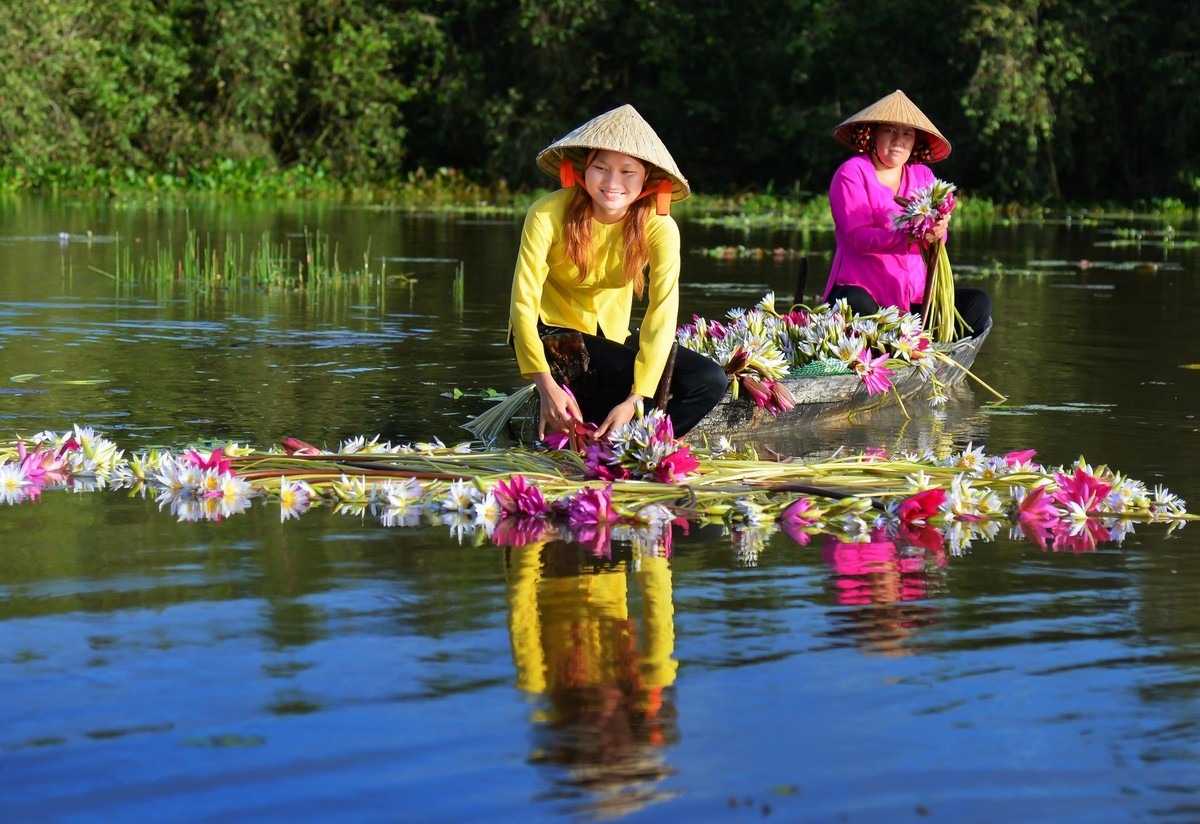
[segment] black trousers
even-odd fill
[[[618,343],[602,337],[582,334],[590,362],[587,374],[573,382],[570,387],[580,405],[585,421],[600,424],[612,409],[628,397],[632,389],[634,365],[639,345],[639,335],[635,331],[625,343]],[[710,358],[678,346],[666,408],[676,436],[682,436],[692,429],[723,397],[728,387],[728,379],[722,367]],[[652,398],[647,401],[648,409],[656,400]]]
[[[986,328],[991,316],[991,299],[987,292],[979,289],[962,287],[955,289],[955,307],[967,325],[972,331],[968,337],[977,337]],[[846,299],[854,313],[862,315],[876,314],[880,309],[878,304],[866,289],[858,286],[834,286],[827,299],[831,304],[840,299]],[[919,314],[922,308],[920,304],[913,304],[908,311]]]

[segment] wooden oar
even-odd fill
[[[808,270],[808,261],[806,256],[800,260],[795,291],[793,297],[792,306],[802,305],[804,300],[804,294]]]

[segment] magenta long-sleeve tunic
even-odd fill
[[[836,286],[853,285],[865,289],[880,306],[897,306],[906,312],[912,304],[923,302],[926,271],[919,244],[893,229],[893,219],[900,211],[891,189],[879,182],[871,161],[866,155],[856,155],[843,163],[834,174],[829,191],[830,207],[835,226],[836,248],[825,296]],[[919,189],[933,184],[935,177],[927,165],[906,165],[898,194],[909,198]]]

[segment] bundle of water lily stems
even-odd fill
[[[884,528],[907,540],[949,542],[952,549],[991,539],[1002,528],[1043,545],[1089,548],[1103,540],[1120,540],[1138,521],[1179,523],[1190,519],[1183,501],[1161,486],[1151,490],[1140,482],[1081,459],[1068,468],[1046,468],[1034,462],[1032,451],[988,457],[979,446],[940,459],[932,455],[844,455],[811,462],[788,459],[760,460],[751,448],[737,450],[727,443],[694,448],[671,438],[669,427],[651,413],[603,445],[594,444],[583,454],[564,449],[479,449],[477,444],[444,445],[439,441],[396,446],[359,437],[329,451],[289,438],[268,451],[233,444],[141,453],[128,458],[112,442],[85,427],[0,445],[0,504],[35,503],[45,491],[115,489],[151,497],[181,520],[222,520],[249,509],[252,499],[278,506],[281,522],[318,507],[377,516],[384,526],[449,525],[459,537],[472,531],[480,542],[522,543],[552,535],[568,540],[614,534],[617,528],[662,528],[680,520],[726,523],[732,530],[783,531],[802,545],[818,533],[834,533],[846,540],[863,540]]]
[[[934,342],[947,343],[976,330],[969,330],[955,305],[955,294],[952,272],[947,252],[942,242],[934,241],[922,252],[927,268],[926,292],[922,310],[923,327]]]

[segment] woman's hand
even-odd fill
[[[610,434],[613,430],[630,422],[636,413],[638,401],[643,400],[642,396],[633,394],[612,409],[595,433],[596,439],[600,439]]]
[[[927,243],[932,243],[936,241],[943,241],[947,233],[948,225],[951,215],[947,214],[938,218],[933,225],[930,231],[926,233],[924,238]]]
[[[549,373],[536,373],[533,378],[539,395],[539,404],[540,412],[538,428],[538,439],[544,438],[546,430],[568,432],[573,422],[582,422],[582,413],[575,398],[552,378]]]

